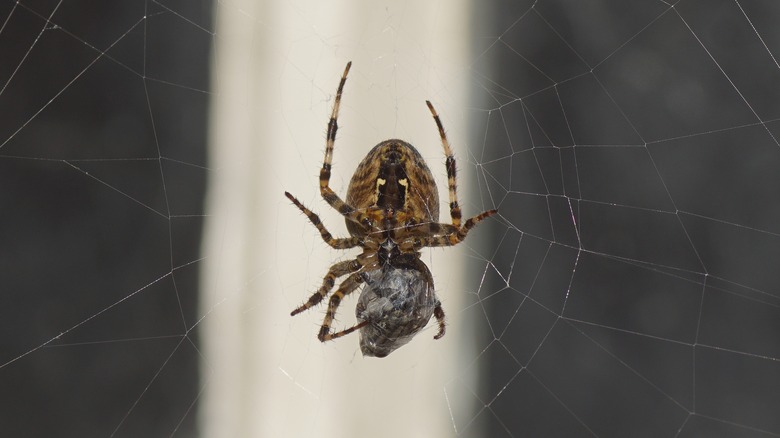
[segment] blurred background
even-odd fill
[[[427,2],[193,1],[143,0],[120,2],[0,1],[0,433],[4,436],[436,436],[763,437],[780,435],[780,164],[780,29],[780,5],[768,0]],[[438,134],[423,101],[435,103],[458,159],[460,200],[466,217],[496,207],[501,214],[479,225],[461,246],[423,251],[448,317],[448,335],[434,342],[434,325],[385,359],[362,358],[355,335],[324,344],[315,339],[325,311],[320,307],[291,318],[288,313],[315,291],[330,265],[356,254],[327,248],[314,228],[282,195],[287,189],[318,214],[334,235],[347,235],[342,219],[319,198],[317,186],[328,118],[340,76],[347,61],[354,61],[342,102],[331,186],[343,195],[355,166],[371,146],[387,138],[403,138],[418,147],[438,181],[441,199],[446,199],[446,177]],[[355,297],[341,305],[337,326],[352,325]]]

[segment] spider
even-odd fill
[[[456,180],[456,163],[439,116],[430,101],[425,101],[437,125],[446,158],[451,224],[438,223],[439,202],[436,184],[430,170],[414,146],[399,139],[385,140],[376,145],[359,164],[350,181],[345,203],[329,186],[338,115],[343,90],[351,65],[348,61],[339,84],[327,129],[325,156],[319,178],[320,193],[326,202],[344,217],[350,237],[335,239],[322,223],[318,216],[287,191],[286,196],[316,227],[324,241],[334,249],[362,248],[363,252],[353,259],[335,263],[328,270],[319,289],[304,303],[291,312],[292,317],[320,303],[331,292],[337,278],[347,276],[330,298],[318,338],[322,342],[338,338],[359,330],[361,350],[364,356],[384,357],[409,341],[435,316],[438,323],[438,332],[433,339],[440,339],[445,333],[445,314],[435,293],[432,275],[420,258],[420,249],[426,247],[453,246],[464,240],[470,230],[481,221],[495,214],[497,210],[488,210],[461,223],[461,210],[457,201]],[[357,324],[334,333],[331,327],[341,301],[365,282],[356,307]]]

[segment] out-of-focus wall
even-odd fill
[[[335,251],[328,247],[308,220],[282,195],[286,189],[315,211],[335,236],[347,235],[343,220],[318,195],[318,174],[323,158],[326,125],[340,76],[348,59],[354,62],[344,92],[335,149],[331,185],[343,198],[351,173],[364,154],[379,141],[395,137],[414,143],[427,160],[439,183],[443,221],[449,221],[444,160],[437,131],[424,100],[435,102],[459,159],[467,160],[465,123],[460,112],[465,107],[469,33],[466,1],[413,3],[343,1],[326,3],[310,1],[292,2],[241,1],[218,5],[213,68],[214,92],[211,125],[210,152],[213,174],[209,187],[202,290],[203,392],[199,416],[203,437],[244,436],[408,436],[433,437],[453,434],[452,415],[467,407],[467,401],[446,393],[447,381],[471,381],[477,370],[459,363],[459,350],[470,343],[460,324],[462,251],[440,250],[424,251],[423,259],[431,268],[450,324],[443,340],[434,341],[435,322],[404,347],[383,359],[361,357],[356,334],[323,344],[315,338],[324,314],[324,304],[292,318],[288,314],[318,288],[330,264],[354,256],[358,251]],[[340,306],[335,328],[352,325],[357,292]],[[470,196],[464,188],[461,198]]]

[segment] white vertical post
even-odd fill
[[[330,264],[354,256],[358,251],[336,251],[326,246],[310,222],[282,195],[286,189],[317,213],[335,236],[347,235],[343,219],[319,198],[318,179],[325,143],[325,129],[339,79],[347,60],[354,61],[343,97],[330,186],[344,197],[349,179],[361,157],[380,140],[397,137],[415,144],[438,179],[442,222],[449,221],[444,160],[437,130],[424,101],[430,98],[441,115],[462,170],[468,157],[465,140],[470,18],[465,0],[430,2],[361,1],[357,0],[287,2],[235,0],[217,3],[210,150],[211,177],[207,204],[201,303],[202,382],[205,388],[199,404],[199,423],[204,437],[326,436],[448,436],[454,433],[452,419],[461,405],[444,394],[448,381],[473,379],[473,371],[459,360],[464,335],[459,324],[463,248],[424,251],[423,260],[430,266],[448,318],[448,334],[434,342],[435,322],[408,344],[384,359],[362,358],[356,334],[323,344],[315,338],[325,310],[321,306],[291,318],[288,313],[317,289]],[[336,327],[345,327],[353,322],[357,292],[340,307]]]

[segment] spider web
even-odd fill
[[[485,182],[484,195],[498,204],[506,223],[496,251],[489,259],[475,305],[485,312],[482,360],[490,361],[489,383],[473,393],[483,408],[472,420],[490,431],[489,436],[764,436],[780,434],[776,413],[778,406],[778,334],[780,296],[775,265],[780,247],[777,207],[780,157],[777,129],[778,36],[769,17],[777,17],[777,6],[764,2],[683,2],[544,2],[519,6],[518,13],[499,25],[499,35],[486,41],[474,66],[482,98],[484,146],[475,158]],[[482,62],[502,67],[480,75]]]
[[[346,376],[360,369],[370,375],[346,384],[363,396],[349,405],[377,406],[386,395],[371,391],[379,373],[392,384],[406,378],[420,391],[400,399],[427,394],[452,409],[425,412],[430,421],[446,424],[443,436],[780,436],[780,295],[777,262],[780,258],[780,114],[778,6],[772,1],[550,1],[483,4],[469,12],[479,24],[468,38],[472,48],[467,64],[438,66],[423,46],[414,58],[403,58],[401,46],[417,46],[407,33],[416,10],[411,4],[371,6],[359,39],[345,39],[301,2],[276,6],[294,11],[300,26],[289,30],[239,2],[217,2],[217,11],[246,17],[256,31],[274,29],[286,49],[273,55],[295,73],[293,82],[310,90],[311,102],[264,110],[288,122],[289,143],[311,179],[299,183],[275,169],[265,177],[277,198],[264,204],[269,216],[296,213],[279,196],[288,187],[332,225],[340,222],[313,195],[324,123],[340,67],[352,51],[369,52],[374,65],[353,66],[347,96],[380,95],[373,105],[396,107],[393,121],[358,114],[362,104],[345,102],[338,154],[393,135],[403,138],[420,119],[432,125],[424,107],[407,116],[407,103],[434,99],[456,150],[465,216],[496,206],[501,216],[477,227],[460,250],[471,273],[464,286],[446,287],[448,278],[436,277],[452,327],[444,342],[463,342],[454,370],[437,381],[416,373],[436,357],[439,344],[419,338],[380,363],[354,357],[355,340],[321,346],[313,339],[319,314],[271,326],[286,344],[261,359],[286,380],[274,408],[257,409],[261,416],[289,410],[321,427],[333,411],[298,406],[290,394],[297,391],[320,406],[338,398],[328,383],[333,374],[284,356],[294,343],[311,342],[306,360],[342,351],[349,357],[335,361]],[[242,302],[240,292],[289,263],[278,242],[264,247],[272,261],[249,260],[246,276],[205,288],[217,298],[205,306],[198,302],[198,272],[207,261],[235,262],[226,255],[202,255],[200,249],[206,179],[233,173],[208,161],[205,153],[209,54],[219,63],[218,40],[233,30],[215,27],[208,3],[180,1],[74,2],[54,1],[0,3],[0,150],[2,333],[0,431],[15,436],[192,436],[204,392],[229,386],[207,371],[223,352],[203,351],[197,332],[204,323],[221,322],[222,309],[236,304],[251,321],[263,318],[254,304]],[[314,257],[323,245],[315,231],[299,217],[301,279],[278,281],[283,310],[302,299],[328,266]],[[446,107],[456,92],[419,78],[416,90],[371,75],[387,59],[401,72],[436,71],[440,78],[466,70],[472,104]],[[336,157],[333,185],[341,194],[359,156]],[[383,428],[345,412],[343,420],[381,435]],[[446,269],[443,250],[423,255],[434,271]],[[321,59],[300,61],[294,47],[315,46]],[[390,50],[372,52],[373,40],[391,39]],[[422,151],[435,173],[438,151]],[[368,121],[370,135],[364,139],[354,132]],[[430,139],[416,144],[438,144],[431,125]],[[268,79],[270,88],[285,81],[281,76]],[[398,423],[409,413],[398,405]],[[452,306],[458,291],[466,301]],[[296,131],[313,131],[312,141]]]
[[[211,41],[209,5],[198,2],[73,2],[61,1],[0,1],[0,179],[2,201],[0,267],[2,354],[0,365],[2,410],[0,426],[3,436],[166,436],[176,432],[189,436],[195,428],[193,405],[201,388],[197,381],[198,347],[193,329],[197,320],[197,280],[200,232],[203,219],[202,199],[207,175],[204,130],[208,97],[208,49]]]

